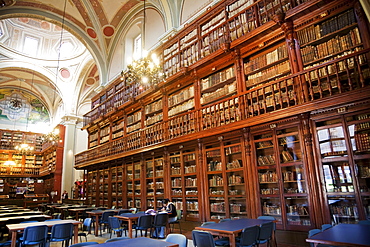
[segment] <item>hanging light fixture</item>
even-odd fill
[[[121,72],[121,80],[125,81],[126,85],[138,84],[141,86],[148,86],[152,87],[158,84],[164,80],[164,75],[162,67],[161,69],[159,58],[153,52],[150,57],[149,54],[144,50],[145,46],[145,36],[146,14],[146,1],[144,0],[144,10],[143,8],[144,19],[142,35],[143,35],[142,50],[142,57],[136,60],[133,60],[127,67],[127,69]]]
[[[67,0],[65,0],[64,3],[63,13],[62,20],[61,30],[59,43],[58,50],[57,64],[56,73],[55,85],[57,85],[58,77],[58,73],[60,65],[60,60],[62,44],[63,44],[63,34],[65,21],[65,17]],[[60,140],[59,132],[59,128],[56,127],[50,132],[42,136],[42,140],[44,144],[45,143],[47,142],[52,144],[53,145],[57,145]],[[56,97],[55,94],[55,90],[53,93],[53,101],[52,106],[54,106]]]
[[[15,149],[18,154],[23,155],[32,155],[34,151],[34,147],[29,145],[26,141],[26,138],[23,138],[23,140],[21,144],[15,146]],[[28,127],[29,115],[31,110],[32,109],[30,107],[28,111],[26,114],[26,133],[28,129]],[[32,93],[34,77],[34,72],[33,70],[32,77],[32,82],[31,91]],[[24,107],[22,104],[22,102],[18,100],[18,107]],[[20,81],[20,86],[21,84],[21,79]],[[13,103],[14,105],[17,103]],[[17,99],[14,100],[17,101]],[[29,106],[31,107],[31,105]],[[20,87],[21,89],[21,86]]]

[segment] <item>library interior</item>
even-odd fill
[[[323,225],[356,224],[370,219],[370,2],[366,0],[150,0],[100,1],[73,0],[0,0],[0,206],[13,205],[27,209],[45,210],[45,205],[68,204],[110,209],[158,210],[167,197],[180,213],[181,221],[189,239],[193,237],[192,230],[206,222],[273,216],[275,225],[275,243],[279,246],[309,246],[306,240],[308,232]]]

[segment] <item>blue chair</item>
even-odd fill
[[[240,241],[236,243],[238,247],[251,247],[257,245],[257,241],[259,237],[260,231],[260,227],[258,226],[251,226],[253,227],[244,228],[241,234]]]
[[[165,240],[165,241],[177,244],[180,246],[178,247],[187,247],[187,239],[185,235],[181,234],[168,234]]]
[[[210,232],[206,231],[193,230],[192,233],[193,245],[197,247],[214,247],[215,245],[214,239]]]
[[[268,222],[260,225],[260,230],[259,235],[257,241],[257,245],[267,243],[267,246],[270,246],[270,242],[272,238],[275,226],[274,227],[275,223],[273,222]]]
[[[104,228],[104,230],[107,225],[109,228],[109,217],[114,215],[114,211],[104,211],[102,215],[102,216],[99,221],[100,230],[101,236],[102,234],[102,228]]]
[[[44,225],[39,225],[41,226],[30,226],[25,228],[23,234],[23,235],[20,239],[20,245],[21,247],[27,245],[38,245],[41,247],[47,246],[46,245],[48,233],[48,226]]]
[[[81,238],[84,237],[85,237],[87,243],[87,236],[90,232],[91,230],[92,218],[85,218],[82,226],[82,231],[77,233],[80,238],[81,243],[82,242]]]
[[[71,240],[73,236],[73,229],[74,227],[72,223],[63,223],[61,224],[57,224],[52,226],[50,240],[48,241],[53,242],[61,242],[62,240],[62,246],[68,247]]]
[[[309,230],[308,234],[308,238],[309,238],[321,232],[321,230],[319,229],[311,229],[313,230]],[[312,243],[310,243],[310,246],[312,247],[315,245]]]
[[[154,217],[153,226],[152,224],[152,229],[154,229],[154,233],[153,235],[151,234],[153,237],[158,238],[162,237],[160,235],[163,230],[163,237],[165,237],[164,235],[166,231],[165,230],[166,227],[168,223],[168,214],[166,213],[159,213],[161,214],[156,214]]]
[[[107,239],[105,242],[105,243],[119,241],[130,239],[129,237],[117,237],[115,238]]]
[[[80,242],[82,243],[78,243],[68,246],[71,247],[81,247],[89,245],[95,245],[100,243],[96,242]]]
[[[145,237],[147,237],[147,232],[149,228],[151,233],[152,228],[153,220],[154,217],[151,215],[143,215],[139,217],[138,220],[137,224],[133,225],[133,229],[135,229],[135,237],[137,237],[137,233],[139,229],[142,237],[143,236],[142,231],[145,230]]]
[[[324,231],[332,227],[332,225],[330,224],[323,224],[321,228],[321,231]]]
[[[108,218],[110,229],[110,239],[112,236],[112,232],[115,232],[118,236],[118,232],[120,234],[122,234],[123,230],[125,232],[125,236],[127,236],[127,231],[126,233],[127,228],[122,226],[122,222],[116,217],[111,216]]]
[[[205,226],[210,224],[214,224],[217,222],[211,221],[206,221],[208,222],[204,222],[200,225],[203,226]]]
[[[273,239],[272,239],[274,242],[274,246],[277,246],[275,234],[276,228],[276,222],[275,224],[276,219],[275,217],[266,215],[262,215],[264,216],[258,216],[257,219],[268,220],[270,220],[274,222],[273,225],[274,226],[273,231]]]

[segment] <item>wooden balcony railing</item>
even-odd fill
[[[75,165],[98,162],[98,158],[119,157],[124,157],[126,152],[148,147],[152,145],[169,141],[182,143],[184,137],[194,134],[211,135],[213,131],[209,130],[223,126],[239,123],[247,124],[253,117],[263,116],[284,109],[299,107],[301,113],[311,110],[302,106],[324,101],[328,98],[355,91],[359,92],[370,85],[370,70],[369,66],[370,48],[353,53],[291,75],[259,85],[249,90],[244,93],[204,107],[200,109],[187,112],[151,126],[126,135],[121,138],[80,153],[75,156]]]

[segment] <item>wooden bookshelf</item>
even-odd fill
[[[94,128],[106,118],[110,119],[111,133],[121,128],[120,121],[125,122],[123,135],[76,155],[76,169],[87,169],[93,178],[102,165],[108,166],[113,178],[118,176],[117,166],[108,162],[120,160],[123,165],[123,207],[137,207],[143,210],[149,207],[157,207],[162,198],[171,198],[187,220],[202,221],[218,221],[224,218],[255,218],[263,214],[276,217],[278,230],[305,231],[332,221],[354,223],[369,216],[370,190],[368,186],[369,171],[368,162],[368,102],[370,75],[369,59],[370,55],[368,22],[362,17],[356,1],[351,2],[340,0],[325,2],[316,0],[304,1],[269,1],[230,0],[219,2],[166,41],[159,49],[167,79],[156,88],[136,94],[123,103],[117,103],[117,118],[110,113],[86,125],[93,142],[102,137],[93,135],[104,125]],[[97,96],[102,100],[86,116],[89,121],[96,115],[101,104],[106,104],[102,109],[110,108],[106,100],[116,97],[121,102],[124,86],[116,81],[115,93],[105,91]],[[318,140],[320,130],[340,127],[344,129],[344,137],[333,137],[328,140]],[[331,170],[339,174],[341,168],[353,180],[345,182],[329,176]],[[99,205],[100,191],[91,189],[91,197]],[[119,200],[107,198],[102,203],[120,205]],[[119,182],[112,179],[110,190],[117,191]],[[340,215],[341,210],[347,209],[356,213]],[[163,176],[156,174],[163,166]],[[334,191],[334,185],[343,191]],[[337,206],[331,204],[338,200]]]

